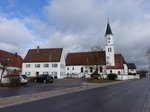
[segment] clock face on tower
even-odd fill
[[[108,40],[110,40],[110,37],[108,37]]]

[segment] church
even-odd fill
[[[68,53],[66,59],[66,76],[69,77],[74,77],[79,78],[84,77],[89,78],[91,73],[92,74],[95,70],[95,65],[97,69],[98,67],[98,72],[106,78],[107,78],[107,75],[111,73],[114,73],[118,75],[118,80],[122,80],[139,78],[139,77],[136,73],[136,68],[135,64],[128,64],[125,60],[122,54],[115,54],[114,44],[114,40],[112,31],[110,26],[109,21],[108,21],[106,29],[105,38],[106,42],[105,47],[105,51],[98,51],[82,52],[78,52]],[[95,60],[97,61],[94,61]]]

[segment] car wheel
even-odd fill
[[[44,80],[44,84],[45,83],[48,81]]]
[[[51,78],[50,81],[50,83],[53,83],[54,79]]]

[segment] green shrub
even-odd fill
[[[28,82],[34,82],[35,77],[28,77]]]
[[[109,75],[107,76],[109,80],[116,80],[117,76],[117,74],[113,73],[109,73],[111,74],[107,74]]]
[[[57,76],[54,76],[54,79],[57,79]]]
[[[130,73],[129,71],[128,75],[136,75],[136,73]]]

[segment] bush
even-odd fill
[[[109,73],[111,74],[107,74],[109,75],[107,76],[109,80],[116,80],[117,76],[117,74],[113,73]]]
[[[54,79],[57,79],[57,76],[54,76]]]
[[[28,77],[28,82],[34,82],[35,77]]]
[[[130,73],[129,71],[128,75],[136,75],[136,73]]]

